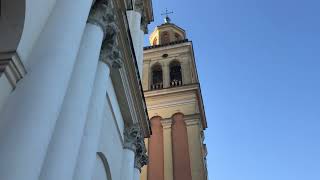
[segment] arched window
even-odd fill
[[[152,68],[152,77],[151,88],[152,90],[157,89],[162,89],[163,87],[163,77],[162,68],[160,64],[155,64]]]
[[[157,45],[157,38],[154,38],[152,46],[153,45]]]
[[[178,61],[174,61],[170,63],[170,85],[171,87],[180,86],[182,85],[182,79],[181,66],[179,62]]]
[[[178,41],[182,40],[181,36],[177,33],[175,33],[175,34],[176,41]]]
[[[162,40],[161,44],[166,44],[170,43],[170,40],[169,33],[166,31],[161,34],[162,35],[161,40]]]

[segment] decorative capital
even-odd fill
[[[119,31],[116,25],[116,18],[114,10],[113,6],[112,8],[111,0],[97,0],[94,4],[90,12],[88,20],[89,23],[94,24],[98,26],[103,30],[104,34],[104,38],[107,38],[107,36],[113,35]]]
[[[141,132],[140,128],[138,124],[133,124],[132,126],[125,128],[124,135],[124,148],[132,150],[135,152],[136,152],[139,143],[138,143],[142,136],[141,137]]]
[[[133,10],[140,13],[142,16],[144,13],[144,5],[143,0],[134,0],[134,3]]]
[[[146,154],[147,151],[146,150],[144,140],[143,138],[140,138],[138,141],[136,146],[135,161],[134,167],[140,170],[141,173],[141,168],[146,165],[148,164],[149,160],[148,156]]]
[[[122,55],[119,48],[116,46],[114,46],[110,47],[110,43],[108,46],[108,43],[103,43],[103,46],[101,50],[100,56],[100,60],[108,65],[112,68],[118,69],[122,67],[123,65]]]
[[[146,21],[146,17],[144,13],[141,18],[141,23],[140,27],[142,31],[146,34],[148,33],[148,24],[149,24],[147,20]]]

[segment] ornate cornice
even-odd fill
[[[19,80],[23,78],[26,73],[26,71],[17,53],[15,52],[10,52],[8,53],[0,53],[0,76],[2,76],[2,74],[6,75],[6,76],[8,80],[11,84],[14,89],[16,85]]]

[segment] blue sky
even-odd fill
[[[157,25],[163,22],[160,14],[166,7],[175,12],[171,17],[173,22],[187,31],[188,37],[194,44],[196,58],[209,127],[206,132],[206,141],[209,152],[208,160],[209,180],[320,180],[320,14],[320,1],[312,0],[187,0],[153,0],[155,21],[150,28],[150,32]]]

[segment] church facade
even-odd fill
[[[144,139],[150,137],[151,130],[141,83],[143,64],[143,38],[147,31],[147,26],[153,19],[152,0],[82,0],[78,1],[60,0],[1,0],[0,29],[0,180],[111,180],[139,180],[141,169],[148,161]]]
[[[167,16],[164,24],[157,26],[149,38],[150,46],[144,48],[143,75],[143,88],[146,100],[152,130],[152,134],[150,138],[145,140],[149,158],[149,164],[142,169],[141,180],[207,180],[207,173],[206,160],[207,150],[204,141],[204,131],[207,127],[206,117],[202,100],[200,85],[197,73],[196,65],[192,42],[188,40],[185,31],[181,28],[170,22],[170,18]]]

